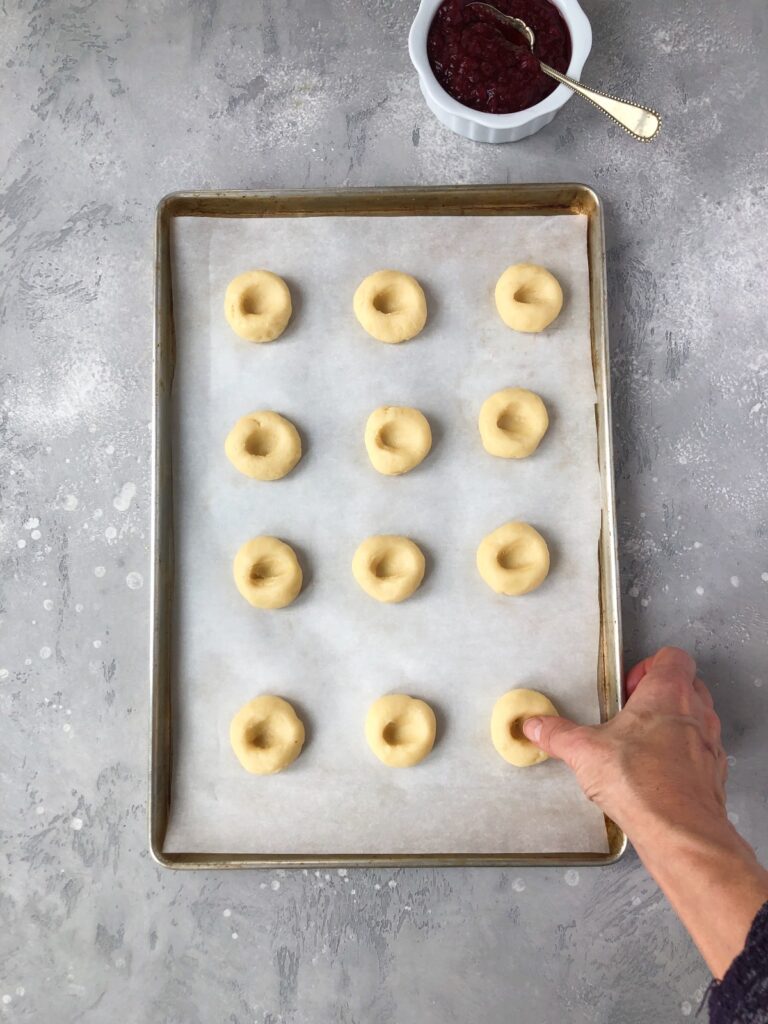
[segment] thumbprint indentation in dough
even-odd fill
[[[292,763],[300,754],[305,738],[304,726],[291,705],[280,697],[269,695],[262,695],[244,705],[234,716],[230,725],[230,741],[235,754],[245,770],[253,774],[270,775],[280,771]]]
[[[302,448],[300,435],[293,423],[274,411],[260,410],[241,417],[230,431],[225,442],[225,452],[233,466],[249,478],[265,481],[273,481],[281,479],[291,471],[301,458]]]
[[[379,447],[383,448],[389,451],[397,451],[407,447],[411,438],[411,431],[408,425],[404,425],[398,422],[389,422],[383,426],[379,432],[377,439]]]
[[[504,547],[500,550],[497,556],[497,560],[500,566],[506,570],[516,570],[521,569],[529,564],[525,551],[525,545],[518,542]]]
[[[274,433],[268,430],[260,429],[255,429],[248,437],[245,444],[245,448],[248,454],[253,456],[262,458],[268,456],[275,448],[277,443],[277,439]]]
[[[398,603],[411,596],[421,583],[425,573],[425,558],[419,547],[407,537],[388,535],[377,535],[368,538],[359,545],[353,558],[352,567],[353,576],[364,591],[377,600],[387,603]]]
[[[260,722],[248,731],[246,738],[248,744],[261,750],[265,750],[275,745],[277,741],[276,735],[268,722]]]
[[[507,268],[496,283],[495,294],[497,311],[509,328],[526,333],[538,333],[548,327],[557,317],[562,309],[563,301],[562,289],[557,279],[545,268],[532,264],[517,264]]]
[[[516,290],[513,296],[515,301],[526,304],[535,303],[540,301],[544,298],[540,289],[536,288],[534,282],[527,282]]]
[[[406,767],[414,765],[423,760],[432,749],[436,732],[436,721],[433,709],[423,701],[399,693],[382,697],[371,706],[366,717],[365,729],[366,739],[374,754],[385,764],[391,767]]]
[[[422,288],[416,279],[400,271],[382,270],[370,275],[358,286],[353,299],[354,312],[361,326],[373,337],[385,343],[396,344],[415,337],[424,327],[427,316],[426,299]]]
[[[411,407],[381,406],[369,415],[365,429],[365,445],[373,467],[384,475],[397,476],[408,472],[421,463],[430,451],[432,442],[431,428],[427,419],[419,410]]]
[[[280,566],[276,560],[267,558],[259,560],[251,567],[250,574],[250,579],[252,583],[258,586],[262,586],[268,584],[281,576],[282,574]]]
[[[542,715],[557,715],[558,711],[546,696],[537,691],[520,688],[506,692],[495,704],[491,718],[491,740],[496,750],[505,761],[517,767],[526,767],[538,764],[546,760],[549,756],[524,736],[523,727],[525,721],[530,718]]]
[[[403,556],[403,553],[395,549],[390,549],[380,556],[371,561],[371,570],[376,577],[380,579],[392,579],[404,576],[409,570],[410,566],[410,562],[408,558]]]
[[[262,270],[252,270],[239,275],[230,282],[225,293],[224,310],[227,321],[236,334],[243,339],[259,343],[273,341],[281,335],[290,320],[292,309],[290,291],[285,281],[270,271]]]
[[[378,292],[373,299],[373,305],[376,310],[382,314],[389,315],[399,311],[400,307],[397,298],[397,290],[392,287],[387,287]]]
[[[516,741],[526,741],[527,739],[523,730],[523,719],[518,718],[513,720],[509,724],[509,733],[512,739]]]
[[[497,593],[512,596],[526,594],[540,586],[548,575],[550,562],[548,547],[543,537],[530,524],[511,520],[484,538],[477,550],[477,567],[483,579]]]
[[[258,286],[253,286],[244,290],[241,297],[240,307],[241,311],[244,315],[260,315],[263,311],[263,304],[261,292]]]
[[[392,721],[386,725],[383,731],[382,736],[385,742],[391,746],[399,746],[418,741],[421,735],[421,731],[420,723],[410,722],[407,715],[399,720]]]
[[[525,424],[525,418],[508,410],[501,415],[496,422],[499,429],[507,433],[517,433]]]
[[[490,454],[498,457],[516,459],[525,458],[534,452],[548,429],[549,419],[546,407],[540,396],[526,389],[518,388],[507,388],[493,394],[484,402],[480,412],[478,424],[484,448]]]
[[[295,553],[289,545],[274,537],[263,536],[247,541],[239,550],[233,563],[233,574],[236,585],[241,594],[252,606],[266,609],[285,608],[300,594],[303,580],[303,574]]]

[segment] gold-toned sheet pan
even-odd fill
[[[156,220],[152,563],[151,722],[149,822],[150,851],[159,863],[174,868],[214,868],[331,866],[604,865],[619,859],[626,847],[626,837],[614,823],[606,819],[609,852],[599,854],[541,853],[392,855],[385,852],[374,855],[259,855],[237,853],[165,853],[164,843],[173,793],[172,615],[174,591],[174,564],[171,402],[175,361],[171,228],[173,217],[459,216],[584,215],[588,218],[588,253],[590,284],[592,354],[597,398],[596,415],[602,494],[602,526],[598,551],[601,624],[596,678],[603,721],[616,713],[621,703],[621,641],[612,448],[603,219],[599,198],[589,187],[577,184],[523,184],[519,185],[365,189],[339,189],[320,191],[199,192],[170,194],[159,203]]]

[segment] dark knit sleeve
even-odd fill
[[[744,949],[734,960],[721,982],[713,984],[709,997],[710,1024],[768,1024],[768,901],[762,907],[756,916],[749,931]]]

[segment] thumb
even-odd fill
[[[587,728],[562,717],[554,716],[528,718],[523,724],[523,732],[528,739],[549,755],[562,760],[572,768],[575,754],[583,745]]]

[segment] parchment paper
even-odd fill
[[[494,701],[510,687],[529,686],[546,692],[563,713],[585,723],[599,720],[596,676],[599,628],[597,551],[601,504],[590,352],[586,218],[550,217],[225,219],[179,218],[173,223],[174,299],[177,351],[174,458],[176,578],[174,783],[167,851],[300,853],[603,852],[608,848],[603,817],[581,794],[565,767],[554,761],[524,771],[505,764],[490,745],[489,724]],[[242,703],[265,691],[292,701],[307,725],[308,741],[296,765],[276,777],[246,775],[229,747],[228,722]],[[427,292],[430,321],[420,337],[398,347],[368,338],[353,316],[351,296],[364,275],[387,266],[415,274]],[[476,572],[475,549],[484,535],[514,517],[529,521],[545,535],[553,554],[550,577],[538,591],[518,599],[494,595]],[[386,692],[405,692],[428,700],[438,715],[438,740],[431,756],[412,770],[389,769],[378,762],[365,744],[363,725],[368,705]],[[264,407],[286,414],[301,431],[306,453],[295,471],[279,483],[260,483],[238,474],[224,456],[223,441],[238,416]],[[258,534],[275,534],[295,547],[305,568],[305,590],[292,607],[276,612],[255,611],[238,594],[231,576],[232,557],[244,541]],[[264,346],[243,342],[232,333],[223,316],[223,292],[233,275],[261,266],[286,277],[294,297],[295,315],[282,340]],[[482,448],[476,422],[483,399],[505,386],[525,386],[543,395],[552,424],[536,455],[522,462],[492,458]],[[410,535],[428,555],[426,580],[415,596],[401,605],[380,605],[359,590],[349,567],[358,542],[375,532]],[[521,260],[542,263],[555,273],[565,289],[564,312],[548,331],[536,337],[513,333],[498,319],[493,302],[494,283],[505,266]],[[399,479],[379,476],[368,461],[362,438],[367,415],[380,404],[414,405],[426,413],[434,433],[433,452],[418,469]]]

